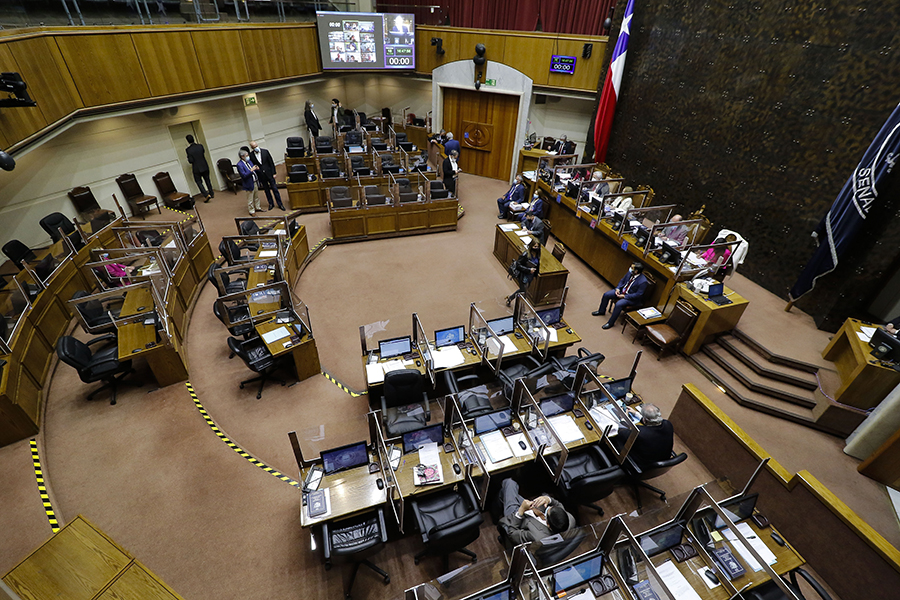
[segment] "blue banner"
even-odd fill
[[[894,110],[871,144],[854,172],[843,187],[829,211],[817,227],[813,235],[817,238],[819,246],[789,293],[789,298],[792,303],[813,289],[817,279],[834,270],[840,258],[850,246],[878,198],[879,187],[883,188],[885,180],[893,168],[900,152],[900,104]]]

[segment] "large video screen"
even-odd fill
[[[349,12],[317,12],[317,22],[323,70],[346,69],[415,69],[415,31],[414,14],[353,13]]]

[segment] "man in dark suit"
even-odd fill
[[[189,145],[186,151],[187,158],[192,167],[192,171],[194,179],[201,193],[205,198],[204,202],[208,202],[214,195],[214,191],[211,184],[210,177],[210,171],[208,163],[206,159],[204,147],[200,144],[196,143],[193,135],[187,135],[186,139]],[[204,189],[204,181],[206,186]]]
[[[260,189],[264,190],[268,201],[268,210],[273,210],[275,203],[283,211],[285,210],[277,186],[275,179],[276,167],[273,159],[269,151],[258,146],[257,142],[251,140],[250,145],[250,158],[252,163],[260,168],[256,173],[258,180]]]
[[[638,428],[638,435],[628,455],[640,466],[669,459],[673,450],[674,428],[670,422],[662,417],[660,409],[654,404],[646,403],[641,406],[640,411],[630,407],[629,410],[641,418]],[[613,438],[624,441],[627,436],[627,427],[624,432],[620,428],[620,434]]]
[[[319,120],[314,110],[314,103],[310,100],[306,100],[304,115],[310,137],[309,142],[309,150],[311,151],[315,146],[315,140],[322,128]]]
[[[650,283],[643,274],[643,264],[636,261],[615,288],[603,294],[598,310],[593,312],[592,316],[602,316],[606,314],[607,306],[613,302],[613,308],[609,321],[602,326],[604,330],[613,327],[622,310],[640,303]]]
[[[562,533],[576,526],[574,517],[568,513],[559,501],[547,495],[539,496],[533,500],[528,500],[519,495],[519,484],[510,478],[502,481],[498,499],[502,507],[503,516],[500,520],[500,528],[513,546],[529,542],[537,542],[552,535]]]
[[[527,233],[537,239],[542,245],[546,245],[546,227],[543,221],[534,214],[535,213],[526,212],[523,222],[523,226]]]
[[[449,190],[452,196],[456,196],[456,177],[460,170],[458,163],[458,152],[452,150],[444,160],[442,164],[442,169],[443,181],[445,188]]]
[[[237,165],[238,171],[242,179],[242,188],[246,193],[248,212],[252,216],[257,212],[266,212],[261,209],[257,190],[258,176],[260,172],[260,168],[251,162],[249,148],[243,146],[239,152],[240,159]]]
[[[525,189],[523,184],[521,175],[516,175],[514,183],[506,194],[497,200],[499,212],[498,217],[500,219],[508,218],[508,213],[510,202],[521,203],[523,202]]]
[[[448,155],[453,151],[460,152],[461,148],[460,142],[454,139],[452,132],[447,132],[446,136],[446,140],[444,144],[444,152]]]
[[[558,154],[565,154],[565,151],[567,143],[567,135],[562,135],[555,143],[552,150]]]

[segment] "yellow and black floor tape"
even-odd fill
[[[367,394],[367,391],[361,392],[357,392],[352,390],[347,386],[343,383],[338,380],[333,376],[327,372],[323,370],[322,373],[326,378],[333,383],[343,391],[347,393],[353,397],[359,397]]]
[[[59,523],[54,511],[46,488],[36,439],[31,439],[30,443],[33,465],[37,483],[42,503],[53,533],[57,533],[60,529]]]
[[[269,466],[251,455],[226,436],[212,419],[199,400],[190,382],[186,382],[186,386],[190,394],[193,401],[208,425],[215,434],[233,450],[239,455],[251,463],[280,480],[294,487],[300,488],[299,482]]]

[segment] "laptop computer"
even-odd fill
[[[709,300],[720,306],[730,304],[733,302],[723,294],[724,290],[724,283],[717,283],[709,286],[708,295]]]

